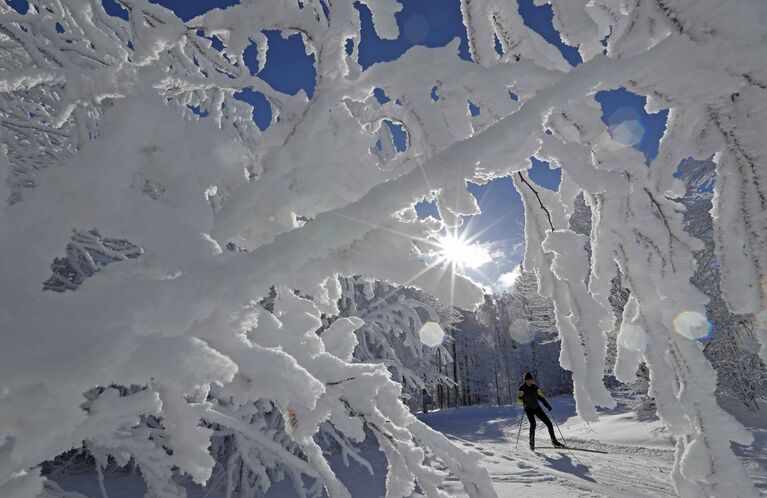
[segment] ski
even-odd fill
[[[566,450],[579,451],[596,453],[605,454],[609,454],[606,451],[589,449],[573,447],[562,447],[542,446],[540,447],[536,447],[536,451],[540,449]]]

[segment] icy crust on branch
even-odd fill
[[[600,306],[586,288],[585,280],[588,269],[587,255],[584,246],[584,236],[565,229],[550,231],[549,216],[555,228],[564,224],[564,211],[561,203],[554,193],[532,187],[525,173],[519,172],[514,177],[514,183],[522,196],[525,207],[525,229],[526,249],[524,265],[526,270],[535,272],[538,278],[540,295],[553,299],[557,326],[562,343],[559,361],[563,368],[572,371],[577,413],[586,420],[597,420],[596,406],[613,407],[615,403],[603,383],[606,349],[605,333],[612,328],[612,312]],[[541,206],[548,206],[548,214]]]
[[[156,496],[180,496],[183,491],[172,481],[174,467],[200,481],[211,474],[206,429],[194,420],[229,428],[249,441],[242,459],[257,473],[263,464],[301,486],[305,475],[334,497],[346,494],[312,437],[326,421],[352,439],[372,429],[390,463],[387,483],[389,496],[409,496],[415,489],[434,496],[444,475],[427,465],[426,447],[463,479],[469,495],[493,495],[478,462],[423,430],[398,400],[399,389],[382,366],[347,364],[351,322],[333,331],[329,354],[315,333],[321,312],[337,313],[337,273],[419,286],[451,304],[472,308],[482,294],[468,279],[425,267],[419,256],[442,226],[455,226],[478,208],[464,186],[525,170],[532,154],[565,169],[560,194],[523,192],[528,222],[526,263],[540,276],[541,292],[554,298],[563,338],[562,362],[573,371],[579,413],[592,418],[595,406],[612,404],[601,384],[611,283],[618,267],[634,302],[622,348],[635,348],[640,328],[647,336],[646,351],[638,352],[651,369],[652,390],[660,415],[677,437],[676,485],[679,494],[746,496],[754,492],[729,448],[730,440],[748,444],[751,436],[715,404],[715,376],[689,326],[675,328],[675,317],[705,316],[705,297],[689,284],[699,243],[682,231],[681,184],[672,177],[681,159],[716,157],[718,173],[714,210],[716,246],[727,301],[736,311],[764,318],[766,308],[764,140],[767,70],[763,39],[767,5],[756,0],[679,0],[628,5],[622,1],[554,2],[555,24],[568,42],[577,44],[585,62],[572,70],[555,50],[524,26],[514,3],[476,0],[460,4],[475,64],[457,60],[455,43],[439,50],[413,49],[400,59],[362,71],[356,60],[360,37],[360,19],[352,1],[334,0],[327,15],[319,2],[246,2],[230,8],[213,10],[185,24],[163,7],[141,0],[120,0],[130,21],[108,16],[98,0],[64,0],[32,3],[24,16],[0,2],[0,131],[2,172],[8,175],[7,201],[0,217],[0,250],[13,263],[0,267],[0,319],[5,341],[0,364],[1,495],[38,493],[43,485],[35,465],[87,440],[97,454],[137,460]],[[657,157],[647,169],[643,156],[613,141],[602,122],[594,93],[623,86],[648,98],[647,111],[669,108],[669,123]],[[65,251],[73,229],[94,230],[142,249],[141,258],[108,265],[70,293],[43,292],[51,263]],[[247,70],[243,51],[255,41],[261,68],[268,56],[265,28],[301,34],[307,53],[314,55],[317,78],[314,97],[284,95]],[[265,400],[277,407],[296,452],[222,410],[206,395],[219,386],[241,405]],[[591,259],[583,248],[584,238],[565,228],[580,190],[592,209]],[[252,121],[252,107],[234,97],[245,88],[265,95],[274,120],[263,134]],[[370,2],[377,34],[395,37],[397,2]],[[92,409],[82,396],[96,385],[140,385],[144,390],[112,400],[112,391]],[[412,205],[423,199],[436,200],[442,221],[418,220]],[[392,139],[386,121],[404,126],[408,148],[404,151],[375,143]],[[274,284],[280,289],[273,314],[258,307]],[[763,319],[755,332],[764,350],[767,338]],[[391,100],[381,106],[372,94],[381,88]],[[468,100],[481,108],[480,117],[471,118]],[[212,47],[212,35],[225,45],[221,52]],[[315,302],[293,296],[295,288]]]
[[[500,0],[487,0],[483,1],[461,0],[461,9],[468,36],[469,48],[473,60],[485,66],[501,63],[515,62],[521,59],[529,59],[535,61],[540,67],[566,72],[571,68],[556,48],[544,40],[542,36],[525,25],[519,12],[517,3]],[[498,54],[495,47],[495,39],[500,44],[502,55]]]
[[[55,444],[60,452],[85,440],[93,453],[99,451],[122,459],[123,465],[130,456],[140,465],[150,491],[158,496],[185,496],[182,489],[171,482],[174,466],[201,484],[208,480],[214,463],[209,453],[211,430],[197,425],[202,421],[225,428],[238,437],[238,449],[250,471],[258,471],[259,467],[287,469],[296,491],[318,497],[324,487],[331,496],[350,496],[344,485],[334,476],[313,436],[324,423],[331,424],[335,431],[355,442],[365,438],[364,428],[373,432],[397,475],[390,475],[387,493],[393,496],[409,496],[417,486],[428,491],[430,496],[448,496],[437,489],[448,474],[430,467],[426,459],[437,458],[448,471],[462,477],[471,496],[494,496],[486,471],[479,466],[480,455],[469,455],[434,434],[413,417],[399,400],[401,386],[391,380],[384,366],[348,362],[326,351],[324,340],[314,332],[321,325],[319,310],[308,300],[297,297],[291,290],[280,288],[271,313],[256,304],[242,311],[216,314],[197,324],[192,332],[236,362],[221,360],[219,372],[200,370],[200,365],[210,365],[210,359],[172,345],[164,349],[161,343],[153,343],[155,352],[145,351],[131,359],[131,367],[146,377],[129,379],[148,386],[145,390],[121,398],[114,389],[104,391],[83,413],[77,405],[82,403],[65,381],[52,393],[38,392],[45,400],[44,411],[33,411],[48,421],[19,417],[42,399],[7,396],[3,405],[3,419],[16,421],[9,429],[18,440],[5,449],[12,465],[31,466]],[[284,429],[298,448],[285,449],[272,432],[263,430],[240,417],[242,404],[255,399],[273,399],[286,418]],[[337,344],[341,333],[353,339],[353,327],[332,327],[334,339],[330,344]],[[207,395],[205,384],[215,378],[220,384],[213,398]],[[154,427],[141,417],[155,414],[161,422]],[[156,371],[156,366],[163,361],[172,365],[172,371]],[[302,473],[315,483],[306,489],[301,477]],[[74,425],[74,431],[64,433],[55,427]],[[15,486],[14,476],[3,486]],[[61,408],[71,406],[68,418]],[[151,432],[156,438],[145,439]]]
[[[657,159],[646,169],[641,155],[612,141],[600,121],[593,100],[552,107],[543,125],[553,131],[553,137],[541,136],[538,156],[566,169],[561,192],[562,206],[544,192],[540,193],[557,229],[552,233],[537,200],[520,185],[526,205],[528,249],[525,261],[542,273],[541,293],[553,292],[548,267],[559,278],[555,258],[576,257],[580,243],[563,244],[568,235],[556,221],[560,213],[572,211],[573,183],[585,191],[592,210],[593,227],[591,242],[593,255],[588,291],[607,310],[610,284],[617,264],[632,297],[621,329],[616,374],[625,379],[632,377],[640,357],[651,367],[652,389],[660,415],[677,435],[677,460],[674,473],[676,488],[683,495],[722,493],[746,495],[755,493],[729,449],[729,440],[749,444],[751,436],[715,404],[715,375],[684,319],[692,316],[705,323],[705,297],[688,282],[695,268],[693,252],[701,248],[700,242],[689,237],[682,229],[681,205],[672,200],[685,192],[672,176],[681,159],[691,156],[703,158],[715,155],[740,161],[722,173],[740,183],[737,189],[726,178],[716,209],[739,217],[731,226],[717,226],[717,246],[722,258],[731,257],[731,275],[742,275],[748,290],[738,304],[742,311],[757,312],[764,308],[761,285],[765,227],[759,202],[764,188],[754,158],[759,156],[750,137],[764,109],[764,91],[749,73],[765,74],[765,55],[757,53],[759,44],[755,21],[747,16],[764,19],[764,6],[733,4],[734,18],[755,29],[750,35],[716,16],[723,4],[675,2],[670,6],[641,4],[629,12],[612,7],[609,2],[599,2],[586,9],[597,23],[617,19],[607,45],[607,54],[617,59],[612,73],[602,73],[604,88],[613,88],[616,82],[649,97],[648,108],[671,107],[670,119]],[[686,65],[696,57],[706,58],[692,43],[713,50],[744,54],[737,68],[728,61],[695,69],[702,72],[689,85],[681,70],[670,73],[649,61],[630,76],[621,75],[620,62],[642,57],[645,49]],[[744,93],[755,110],[753,114],[738,113],[743,128],[722,126],[721,112],[730,113]],[[579,412],[584,398],[583,376],[574,371]],[[602,362],[601,340],[599,349],[587,348],[587,362]],[[569,295],[556,298],[558,310],[574,299]],[[565,32],[570,18],[558,18]],[[572,275],[572,280],[581,283],[584,275]],[[574,73],[599,62],[598,57]]]
[[[713,125],[720,135],[723,143],[719,146],[723,149],[714,156],[717,167],[717,178],[713,203],[712,216],[714,221],[716,257],[720,264],[721,288],[723,297],[733,313],[757,313],[756,332],[761,341],[760,357],[767,363],[767,240],[767,161],[762,138],[756,130],[751,128],[755,122],[767,122],[767,107],[764,103],[764,88],[758,88],[756,93],[749,87],[739,94],[733,95],[731,109],[711,110]],[[739,205],[734,204],[733,199],[739,199]]]
[[[602,20],[597,12],[606,2],[594,3],[585,8],[578,2],[572,2],[565,0],[533,0],[536,5],[551,4],[554,14],[553,25],[559,33],[562,41],[570,46],[577,47],[583,60],[587,61],[605,50],[601,41],[610,34],[610,24]]]
[[[716,257],[713,224],[711,212],[716,165],[712,160],[701,161],[687,160],[680,165],[679,174],[687,189],[683,202],[686,208],[684,218],[685,230],[704,241],[705,248],[695,253],[699,265],[691,282],[711,299],[707,305],[708,317],[713,325],[710,339],[706,341],[704,352],[717,371],[718,379],[718,394],[739,400],[750,408],[767,384],[767,370],[759,356],[759,344],[754,333],[756,320],[765,318],[752,315],[736,315],[728,308],[722,296],[720,285],[720,266]]]
[[[713,395],[716,387],[715,373],[703,355],[701,345],[694,340],[701,336],[690,336],[689,329],[680,322],[681,316],[695,316],[705,323],[705,297],[689,283],[695,268],[693,253],[703,245],[682,230],[682,206],[670,197],[678,186],[669,174],[663,182],[655,172],[665,166],[660,158],[647,169],[639,152],[614,144],[595,114],[593,106],[573,105],[549,116],[548,125],[554,136],[542,138],[538,156],[568,168],[567,181],[574,181],[583,188],[592,211],[591,247],[592,251],[591,272],[587,291],[584,274],[571,274],[570,281],[581,285],[578,299],[569,295],[556,298],[558,315],[563,301],[581,301],[571,319],[588,310],[590,318],[603,318],[590,330],[579,329],[583,335],[596,330],[598,348],[589,347],[586,356],[587,363],[596,362],[604,368],[604,334],[611,330],[609,288],[617,266],[632,296],[624,311],[624,321],[618,339],[618,359],[615,366],[616,377],[630,380],[641,358],[651,367],[650,393],[655,399],[659,414],[677,437],[677,458],[673,480],[682,495],[706,493],[709,485],[737,494],[754,493],[737,460],[729,450],[730,440],[748,445],[753,438],[732,417],[719,408]],[[556,258],[573,258],[582,245],[572,240],[569,247],[562,242],[568,235],[567,231],[558,229],[547,234],[541,245],[544,254],[553,259],[551,269],[558,278],[564,277]],[[525,199],[528,223],[543,216],[536,200],[526,194]],[[560,210],[556,199],[548,199],[556,229]],[[584,396],[577,384],[582,378],[574,368],[575,396]],[[596,166],[607,171],[599,177],[584,174]],[[540,227],[547,228],[539,220],[537,237],[542,240]],[[579,345],[595,338],[583,337]],[[623,172],[619,178],[612,172]]]
[[[453,278],[421,261],[412,240],[425,245],[442,226],[405,215],[419,199],[452,188],[453,181],[417,182],[410,191],[354,206],[369,189],[413,169],[416,162],[473,133],[465,101],[472,90],[449,85],[435,115],[457,123],[449,138],[426,140],[398,158],[372,154],[384,118],[403,120],[402,115],[372,107],[379,117],[363,116],[351,101],[367,102],[376,84],[397,92],[380,70],[366,80],[343,48],[346,38],[359,39],[357,14],[351,2],[335,2],[329,20],[318,5],[246,3],[230,11],[216,10],[185,25],[169,11],[144,1],[120,1],[129,12],[130,22],[107,16],[99,2],[75,1],[33,4],[23,17],[3,4],[1,57],[19,70],[2,75],[2,172],[8,175],[0,224],[2,255],[18,255],[17,265],[3,265],[0,321],[4,334],[2,381],[0,495],[38,495],[44,484],[36,465],[83,443],[102,465],[110,454],[119,465],[138,464],[154,496],[184,496],[174,479],[183,473],[203,484],[213,476],[215,458],[225,455],[241,462],[258,490],[266,491],[273,481],[289,478],[301,495],[349,496],[335,476],[314,437],[321,431],[354,442],[371,430],[389,459],[388,496],[410,496],[417,488],[431,496],[446,496],[439,488],[449,474],[460,476],[470,496],[495,496],[478,456],[465,453],[421,426],[400,401],[400,388],[382,365],[348,364],[358,321],[343,318],[327,331],[328,351],[317,334],[320,310],[337,314],[337,274],[356,274],[424,287],[449,302],[470,307],[481,300],[481,290],[464,277]],[[300,32],[319,72],[315,99],[280,94],[244,68],[243,50],[266,28]],[[82,273],[71,293],[42,292],[51,266],[68,246],[73,229],[107,234],[137,250],[140,258]],[[250,106],[233,98],[243,87],[264,93],[271,104],[275,120],[264,135],[253,126]],[[394,36],[396,1],[374,10],[381,35]],[[437,55],[482,85],[481,74],[469,63],[453,63],[455,44]],[[90,404],[82,395],[96,385],[142,386],[125,396],[107,388]],[[281,284],[273,314],[251,303],[266,296],[274,283]],[[474,211],[477,205],[446,199],[441,205],[456,215]],[[91,242],[70,264],[87,260],[98,247]],[[226,47],[219,53],[204,36],[218,36]],[[314,296],[315,303],[293,296],[292,288]],[[485,103],[499,100],[506,90],[498,87]],[[236,444],[219,442],[221,431],[231,435]],[[423,98],[407,110],[427,106],[428,87]],[[265,420],[285,420],[273,433]],[[402,62],[402,71],[427,59]],[[248,253],[222,251],[230,243]],[[265,42],[259,44],[262,67],[266,56]],[[415,111],[406,118],[417,130]]]

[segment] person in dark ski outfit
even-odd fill
[[[517,395],[517,402],[523,404],[525,412],[530,424],[529,444],[531,450],[535,450],[535,444],[536,416],[547,426],[553,447],[564,447],[564,445],[558,441],[555,435],[551,421],[539,405],[539,401],[550,411],[553,409],[546,399],[543,393],[536,384],[533,383],[533,377],[531,373],[527,372],[524,377],[524,382],[519,388]]]

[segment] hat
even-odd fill
[[[524,380],[533,379],[533,377],[532,373],[528,371],[529,372],[526,372],[524,376]]]

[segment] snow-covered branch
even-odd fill
[[[348,362],[353,323],[339,320],[326,345],[318,334],[321,313],[337,314],[338,275],[353,275],[420,287],[449,304],[472,308],[484,299],[470,280],[428,267],[421,257],[439,230],[480,209],[465,187],[528,169],[532,155],[564,168],[561,191],[533,193],[514,176],[526,205],[527,268],[538,274],[540,294],[553,298],[562,341],[561,363],[573,372],[578,410],[586,419],[613,402],[602,383],[607,335],[615,322],[609,296],[617,267],[630,296],[621,325],[618,370],[630,370],[641,357],[649,366],[659,414],[677,437],[676,487],[681,494],[746,495],[753,491],[729,448],[730,440],[748,444],[751,436],[715,404],[715,375],[698,342],[707,298],[690,284],[701,243],[683,230],[680,182],[673,176],[681,159],[715,157],[717,176],[713,206],[716,256],[721,266],[723,297],[734,312],[755,316],[753,335],[767,352],[767,225],[764,129],[767,73],[763,42],[767,6],[756,0],[677,0],[672,2],[554,1],[555,25],[566,41],[577,43],[584,62],[572,69],[552,46],[524,25],[515,2],[476,0],[460,2],[473,62],[456,59],[457,41],[441,49],[414,48],[397,60],[362,69],[356,59],[362,35],[358,12],[351,0],[334,0],[327,14],[319,2],[248,2],[206,13],[186,23],[165,8],[145,0],[119,0],[129,20],[108,15],[99,0],[32,0],[26,15],[0,3],[0,171],[3,175],[0,252],[11,263],[0,266],[0,325],[4,331],[0,373],[2,459],[8,463],[0,477],[0,495],[25,487],[41,494],[45,486],[35,466],[86,442],[101,455],[133,456],[156,495],[180,496],[173,468],[205,483],[215,467],[208,449],[215,425],[243,440],[221,453],[251,469],[245,477],[286,475],[301,487],[301,474],[323,484],[306,492],[346,495],[314,438],[325,422],[351,441],[372,429],[389,461],[389,494],[406,496],[416,489],[438,497],[445,475],[428,464],[431,454],[462,478],[470,496],[493,495],[476,460],[422,428],[399,400],[400,389],[383,366]],[[616,142],[602,123],[594,94],[621,86],[648,97],[647,111],[670,108],[669,121],[657,158],[647,167],[639,153]],[[267,29],[299,34],[317,73],[313,97],[280,93],[246,67],[244,52],[255,41],[260,69],[269,58]],[[256,449],[269,446],[242,417],[258,402],[275,410],[285,436],[268,458]],[[244,88],[264,95],[272,109],[272,124],[262,133],[252,120],[252,106],[236,98]],[[378,35],[396,37],[396,1],[368,2]],[[580,191],[593,214],[590,237],[567,229]],[[82,393],[109,385],[142,386],[142,392],[120,397],[108,389],[84,407]],[[436,201],[442,221],[416,219],[413,206],[423,198]],[[214,385],[237,405],[233,415],[206,398]],[[405,129],[407,150],[397,151],[387,122]],[[392,100],[382,106],[372,95],[378,87]],[[257,304],[277,288],[274,308]],[[482,109],[473,120],[468,102]]]

